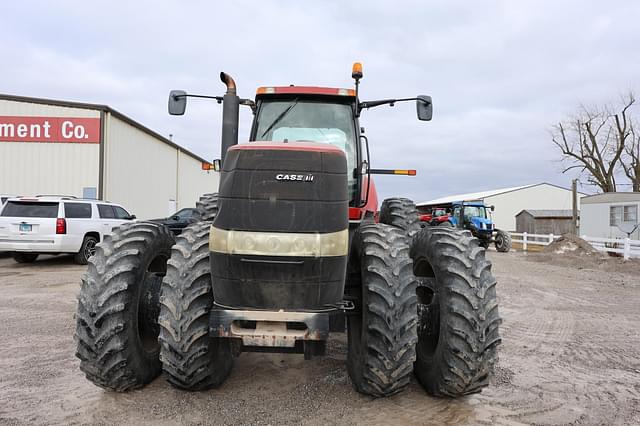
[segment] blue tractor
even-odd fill
[[[491,214],[494,210],[494,206],[487,206],[481,201],[461,201],[451,203],[451,210],[452,214],[449,218],[450,227],[451,226],[471,231],[472,235],[480,240],[480,245],[486,248],[493,242],[497,251],[502,252],[508,252],[511,248],[511,237],[509,233],[495,228]]]

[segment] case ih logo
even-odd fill
[[[100,143],[100,118],[43,117],[5,116],[0,116],[0,142],[30,142],[53,143]]]
[[[277,174],[276,176],[276,180],[279,181],[295,181],[308,182],[312,182],[314,178],[314,175],[309,174],[305,175],[289,174]]]

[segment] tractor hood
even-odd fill
[[[492,223],[491,219],[487,218],[477,217],[472,217],[471,220],[472,223],[477,229],[482,230],[488,230],[492,229],[491,223],[492,225]]]

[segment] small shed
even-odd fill
[[[530,234],[551,234],[560,235],[573,232],[572,215],[572,210],[538,210],[524,209],[516,215],[516,232],[521,233],[526,232]]]

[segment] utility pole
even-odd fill
[[[577,236],[578,234],[578,205],[577,188],[577,184],[578,180],[573,178],[572,183],[572,218],[573,230],[573,234]]]

